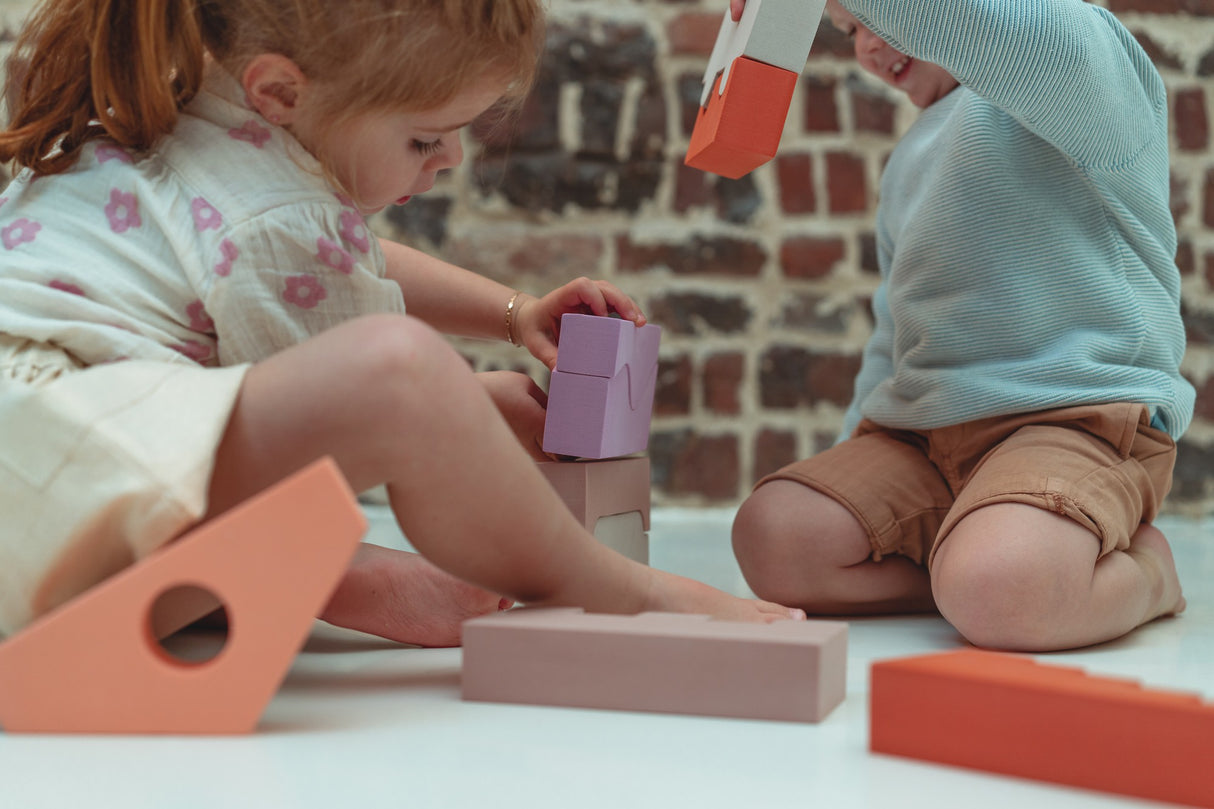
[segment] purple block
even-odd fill
[[[647,447],[656,381],[661,328],[651,324],[638,328],[630,320],[566,313],[562,318],[557,363],[551,379],[543,446],[548,453],[596,459],[616,457],[642,451]]]

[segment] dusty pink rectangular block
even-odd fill
[[[562,318],[557,362],[551,378],[543,446],[548,453],[587,458],[611,458],[643,451],[647,447],[656,379],[661,328],[651,324],[639,328],[627,320],[566,313]]]
[[[574,608],[515,610],[470,620],[463,625],[462,697],[467,700],[690,714],[741,718],[817,722],[826,717],[845,697],[847,624],[833,621],[781,621],[767,625],[713,620],[705,616],[647,612],[636,616],[589,614]]]

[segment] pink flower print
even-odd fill
[[[287,278],[283,298],[286,302],[304,309],[312,309],[327,297],[327,292],[318,279],[310,275],[298,275]]]
[[[357,207],[351,197],[341,192],[335,192],[334,195],[341,205],[351,208],[355,208]]]
[[[1,207],[7,202],[9,198],[6,196],[0,196],[0,207]]]
[[[190,204],[196,230],[202,232],[211,229],[217,229],[222,225],[223,219],[222,215],[202,197],[195,197]]]
[[[324,237],[319,237],[317,241],[318,249],[317,259],[328,266],[347,275],[352,273],[354,265],[354,260],[352,255],[338,244]]]
[[[239,251],[235,244],[225,238],[220,245],[220,251],[223,257],[221,261],[214,266],[214,272],[221,277],[226,277],[230,275],[234,262],[239,256]]]
[[[193,340],[186,340],[179,344],[170,347],[194,361],[199,363],[203,362],[211,357],[211,348],[208,346]]]
[[[80,296],[85,296],[84,290],[78,285],[56,279],[49,282],[48,286],[53,289],[64,292]]]
[[[123,149],[117,145],[112,143],[103,142],[98,144],[95,150],[95,155],[98,163],[103,164],[111,160],[116,160],[128,164],[133,163],[133,158]]]
[[[193,331],[204,333],[214,333],[214,323],[207,313],[201,300],[196,300],[187,306],[186,313],[190,320],[190,326]]]
[[[340,232],[343,239],[365,254],[370,250],[369,232],[364,219],[357,211],[342,211],[340,215]]]
[[[227,130],[232,139],[248,142],[260,149],[271,139],[271,131],[252,120],[248,120],[240,127]]]
[[[142,223],[138,208],[138,201],[135,194],[123,192],[117,189],[112,189],[109,202],[105,209],[105,213],[113,232],[120,234],[134,227],[139,227]]]
[[[40,223],[22,217],[0,230],[0,241],[7,250],[12,250],[23,243],[32,242],[42,227]]]

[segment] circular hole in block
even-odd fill
[[[164,591],[154,600],[148,615],[148,628],[151,636],[168,661],[187,666],[201,665],[212,661],[222,652],[228,641],[229,627],[228,611],[220,598],[214,592],[204,587],[184,584],[174,586]]]

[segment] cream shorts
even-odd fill
[[[0,635],[11,634],[36,618],[131,564],[181,534],[204,515],[215,454],[237,398],[248,365],[209,369],[190,364],[132,361],[86,367],[57,347],[0,334]]]

